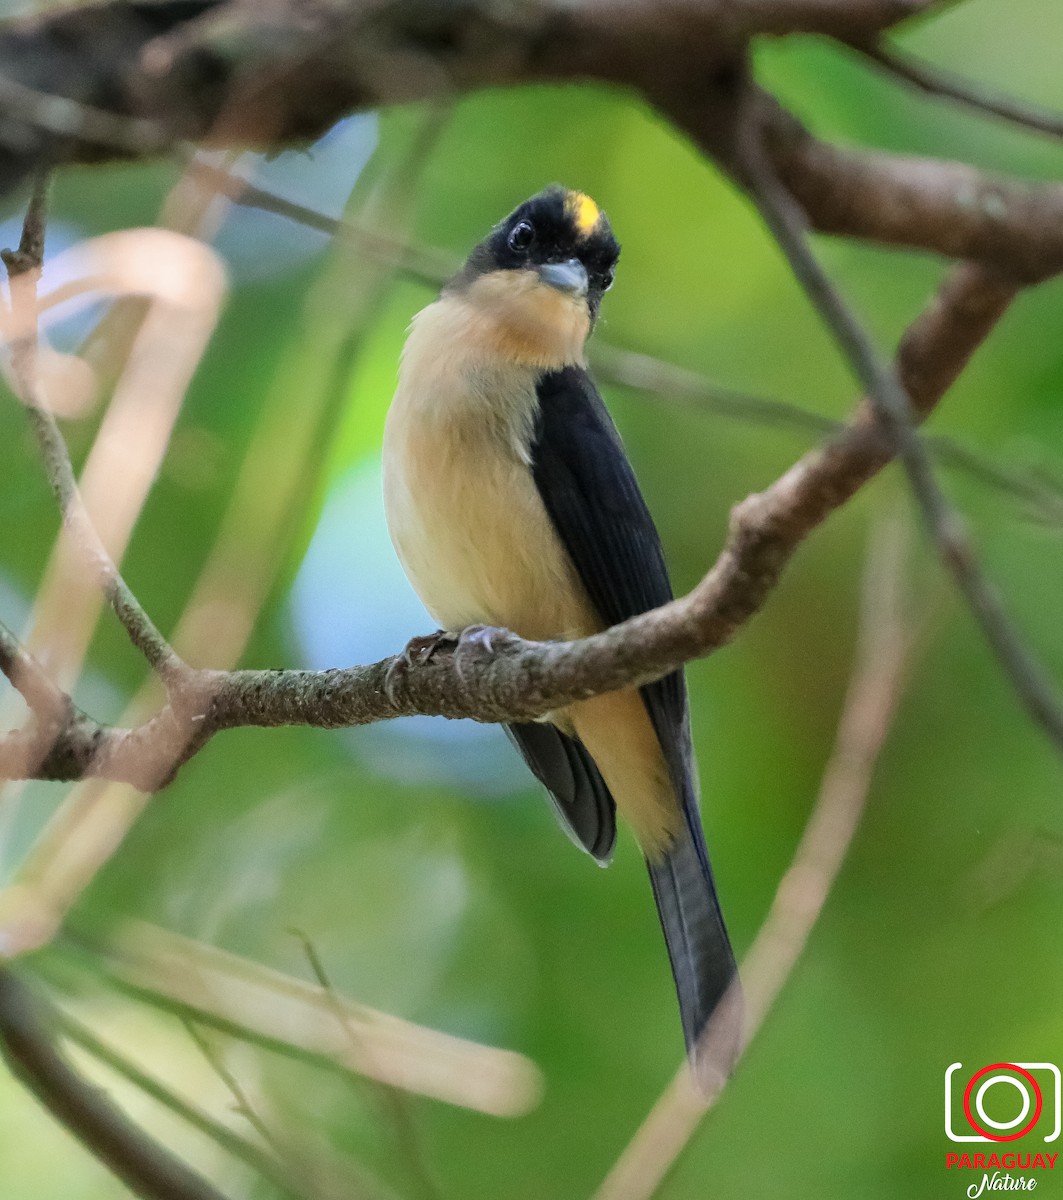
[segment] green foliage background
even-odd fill
[[[494,1120],[414,1099],[408,1107],[441,1196],[522,1200],[586,1196],[594,1189],[674,1070],[682,1047],[672,991],[643,867],[628,836],[605,874],[567,844],[533,784],[498,799],[439,783],[401,785],[360,758],[358,734],[253,730],[222,736],[157,799],[73,915],[76,929],[99,929],[119,917],[140,916],[306,977],[307,968],[290,928],[307,931],[345,993],[419,1021],[529,1054],[547,1081],[542,1104],[524,1119]],[[922,626],[915,672],[875,778],[867,816],[807,952],[721,1103],[660,1193],[668,1198],[957,1196],[969,1181],[945,1173],[941,1075],[951,1061],[1063,1060],[1063,897],[1060,762],[1020,709],[939,567],[916,537],[912,600]],[[745,201],[693,149],[629,96],[594,88],[537,88],[472,96],[455,105],[408,198],[415,237],[459,256],[514,204],[554,179],[588,191],[608,210],[625,250],[598,336],[700,370],[715,380],[840,417],[852,406],[853,383]],[[169,630],[209,549],[247,447],[261,422],[322,424],[304,463],[303,501],[268,535],[284,544],[284,564],[244,664],[295,663],[288,591],[330,490],[355,467],[375,460],[405,324],[431,293],[406,281],[388,285],[351,341],[351,310],[369,266],[344,266],[317,309],[304,307],[331,260],[325,251],[282,273],[236,284],[127,557],[127,576],[161,627]],[[763,919],[818,789],[850,670],[866,531],[878,509],[911,506],[892,471],[809,540],[764,611],[728,649],[689,669],[707,832],[735,943],[743,951]],[[678,590],[689,589],[715,558],[732,503],[769,483],[812,442],[809,436],[680,408],[645,395],[606,391],[663,534]],[[819,133],[842,142],[947,156],[1035,178],[1059,177],[1061,147],[902,92],[835,48],[811,41],[760,46],[757,71]],[[1058,281],[1019,299],[932,423],[1005,462],[1063,480],[1063,288]],[[1063,532],[981,482],[952,470],[944,483],[970,517],[986,562],[1043,660],[1063,680]],[[1058,106],[1063,9],[1026,0],[1006,6],[971,0],[906,35],[908,45],[971,76]],[[295,1129],[308,1127],[389,1179],[401,1195],[417,1195],[394,1130],[366,1094],[312,1068],[240,1057]],[[106,1200],[123,1192],[5,1076],[0,1076],[0,1193],[6,1199]],[[33,594],[57,521],[15,402],[0,403],[0,503],[7,529],[0,565],[12,605]],[[820,253],[886,348],[929,296],[944,267],[928,257],[825,241]],[[69,172],[58,184],[55,215],[84,235],[153,221],[176,172],[163,166]],[[99,990],[90,996],[100,1026],[182,1087],[207,1088],[179,1026]],[[96,712],[112,717],[142,679],[141,664],[111,623],[103,622],[91,659]],[[382,113],[378,144],[351,207],[371,206],[418,136],[422,113]],[[118,1091],[149,1124],[241,1194],[270,1195],[122,1088]],[[34,784],[0,844],[6,874],[59,798],[60,788]],[[67,426],[74,452],[84,454],[95,430],[93,419]],[[313,199],[315,157],[307,156],[300,189]],[[994,853],[1013,878],[984,866]]]

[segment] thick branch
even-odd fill
[[[713,0],[693,5],[686,0],[603,0],[572,4],[557,0],[517,5],[471,0],[456,5],[413,0],[382,6],[355,0],[309,5],[291,0],[168,0],[134,3],[114,1],[42,13],[0,27],[0,78],[23,89],[0,130],[0,190],[11,187],[36,164],[150,155],[192,138],[217,145],[279,147],[318,136],[355,108],[544,80],[590,80],[635,89],[712,154],[725,163],[743,83],[748,39],[758,34],[821,33],[864,45],[897,20],[930,7],[926,0]],[[1063,186],[1000,179],[963,164],[836,148],[813,138],[792,116],[767,98],[773,166],[819,230],[1003,264],[1022,278],[1038,278],[1063,268]],[[53,129],[60,110],[67,135]],[[121,138],[114,122],[131,122]]]
[[[291,0],[113,0],[9,21],[0,37],[0,97],[5,101],[12,158],[84,160],[152,153],[186,138],[241,139],[269,146],[317,136],[350,110],[382,101],[424,99],[443,92],[541,78],[591,77],[626,82],[648,63],[689,62],[694,45],[704,68],[757,34],[824,33],[850,40],[870,38],[899,20],[930,7],[932,0],[716,0],[700,3],[614,0],[610,3],[574,5],[555,0],[508,6],[481,0],[443,5],[426,0],[407,0],[386,6],[354,0],[312,5]],[[57,95],[75,105],[47,101]]]
[[[986,173],[964,163],[835,146],[813,136],[796,118],[765,93],[760,93],[767,153],[780,180],[800,204],[817,231],[935,252],[955,259],[980,259],[1017,278],[1036,281],[1063,270],[1063,183],[1032,184]]]
[[[193,672],[171,693],[183,716],[168,707],[149,724],[134,730],[72,728],[62,741],[76,770],[68,776],[100,775],[145,786],[165,778],[218,731],[241,726],[309,725],[324,728],[363,724],[407,714],[432,714],[492,721],[529,719],[592,694],[650,681],[725,644],[766,601],[799,542],[891,460],[892,444],[864,403],[848,427],[802,458],[765,492],[749,497],[734,509],[728,541],[712,569],[690,594],[595,636],[572,643],[529,643],[513,636],[502,640],[490,654],[473,645],[406,666],[393,657],[371,665],[320,672],[280,671]],[[958,266],[902,340],[896,366],[919,419],[930,411],[1005,310],[1016,289],[978,266]],[[7,765],[0,741],[0,768]]]

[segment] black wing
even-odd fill
[[[604,623],[613,624],[668,601],[671,591],[659,539],[615,428],[588,374],[580,368],[569,368],[544,375],[538,384],[538,418],[531,449],[533,476],[550,517]],[[578,741],[546,723],[511,725],[507,731],[532,770],[550,793],[563,824],[577,842],[602,863],[609,861],[615,839],[615,804],[592,758]],[[673,772],[686,776],[686,704],[682,677],[679,673],[643,689],[643,695]]]
[[[562,825],[576,843],[584,848],[603,866],[610,861],[615,841],[615,803],[592,758],[579,741],[568,736],[552,725],[542,722],[507,725],[506,731],[533,772],[549,792]]]
[[[537,386],[539,407],[532,449],[532,468],[535,482],[552,522],[602,620],[610,626],[672,600],[672,592],[660,540],[615,427],[587,371],[575,366],[544,374]],[[663,748],[679,796],[686,793],[691,766],[685,685],[680,671],[643,688],[642,695]]]

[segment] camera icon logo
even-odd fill
[[[964,1085],[963,1076],[954,1078],[963,1065],[956,1061],[945,1070],[945,1133],[952,1142],[998,1143],[1015,1141],[1035,1132],[1046,1143],[1058,1140],[1061,1132],[1061,1071],[1055,1064],[1044,1062],[998,1062],[983,1067],[971,1074]],[[987,1094],[996,1089],[993,1116],[986,1112]]]

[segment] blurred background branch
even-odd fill
[[[1063,138],[1063,114],[1019,101],[1009,95],[981,86],[974,82],[935,67],[890,45],[882,40],[862,45],[854,47],[869,60],[877,65],[888,75],[928,95],[957,103],[1024,128],[1058,138]]]
[[[21,1079],[38,1100],[137,1195],[147,1200],[223,1200],[223,1195],[196,1172],[134,1125],[101,1090],[81,1078],[56,1049],[54,1030],[48,1028],[51,1013],[42,997],[33,995],[8,968],[0,969],[0,1052],[13,1073]]]

